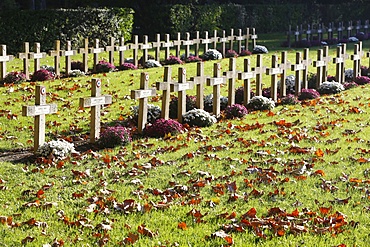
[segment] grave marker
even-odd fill
[[[76,53],[76,51],[72,49],[71,41],[67,41],[65,51],[61,51],[60,55],[65,57],[65,72],[67,76],[71,70],[71,56],[75,55]]]
[[[315,61],[313,62],[313,66],[317,68],[316,85],[316,89],[318,89],[323,81],[327,81],[325,80],[324,79],[324,75],[325,73],[323,68],[327,65],[327,63],[324,59],[324,57],[323,53],[324,53],[322,49],[319,49],[317,52],[317,61]]]
[[[204,109],[204,85],[209,77],[204,75],[204,62],[198,62],[197,65],[197,76],[193,77],[190,78],[191,82],[192,80],[195,86],[196,85],[197,88],[196,93],[196,105],[198,109]]]
[[[256,79],[256,96],[262,96],[262,84],[263,86],[262,78],[263,76],[266,72],[266,67],[263,66],[263,58],[261,54],[257,54],[256,63],[256,67],[252,69],[254,72]]]
[[[103,105],[111,104],[112,102],[112,96],[110,95],[101,95],[101,88],[102,84],[100,79],[97,79],[93,78],[91,84],[91,97],[85,98],[80,98],[80,102],[79,104],[80,108],[84,108],[89,107],[91,108],[90,131],[90,143],[95,143],[98,138],[99,138],[100,134],[100,110]]]
[[[14,59],[15,58],[11,55],[7,55],[7,52],[6,45],[1,45],[0,48],[0,80],[4,79],[7,73],[6,63]]]
[[[363,55],[362,46],[362,42],[360,41],[359,43],[354,45],[354,53],[355,54],[351,55],[351,60],[353,60],[353,78],[357,78],[356,77],[361,75],[361,59]]]
[[[228,40],[226,36],[226,32],[224,29],[222,32],[222,36],[219,40],[220,44],[221,42],[222,49],[222,53],[223,57],[225,56],[226,52],[226,43]]]
[[[181,34],[179,31],[177,34],[177,39],[173,41],[173,46],[175,46],[176,53],[176,57],[180,57],[181,45],[182,45]]]
[[[344,76],[343,72],[342,67],[344,67],[344,62],[343,53],[342,54],[343,47],[342,46],[338,46],[336,52],[336,56],[337,57],[333,58],[333,63],[337,64],[336,65],[336,77],[337,81],[341,83],[344,82]]]
[[[318,24],[317,35],[318,33],[318,40],[321,42],[323,38],[323,25],[322,24]]]
[[[323,76],[322,81],[327,81],[328,69],[329,64],[332,59],[329,55],[329,46],[325,46],[321,49],[323,49],[323,59],[325,62],[324,66],[322,67],[323,71]]]
[[[207,78],[207,85],[209,86],[213,86],[213,114],[218,117],[219,115],[220,117],[220,111],[221,85],[226,83],[226,77],[222,76],[221,75],[221,64],[219,63],[214,63],[213,70],[213,77],[209,78]]]
[[[160,39],[161,39],[160,34],[156,34],[156,41],[154,42],[152,42],[152,48],[155,48],[155,60],[159,62],[160,62],[160,50],[162,43]]]
[[[57,104],[46,104],[46,88],[43,86],[37,85],[35,95],[35,105],[31,106],[22,106],[22,116],[30,116],[34,117],[34,152],[38,151],[39,146],[43,145],[45,142],[45,114],[52,114],[57,112]]]
[[[95,39],[94,42],[94,47],[90,49],[90,52],[93,53],[93,71],[95,72],[98,70],[96,69],[98,62],[99,64],[99,54],[103,52],[104,50],[104,48],[100,48],[99,45],[99,41],[100,43],[99,39]]]
[[[204,46],[203,48],[204,54],[209,48],[209,44],[212,42],[210,38],[209,40],[208,33],[208,31],[205,31],[205,38],[201,40],[201,44],[205,45]],[[217,34],[216,35],[217,37]],[[217,44],[216,45],[217,47]]]
[[[244,42],[245,50],[249,50],[249,45],[250,33],[249,28],[246,28],[246,32],[244,36],[245,36]],[[289,43],[290,41],[290,36],[289,38]]]
[[[143,37],[143,43],[139,45],[140,49],[144,52],[143,53],[142,65],[146,64],[145,63],[148,59],[148,49],[151,49],[152,48],[152,44],[148,43],[148,37],[149,36],[145,35]]]
[[[327,30],[328,34],[327,32],[328,40],[332,40],[333,38],[333,24],[331,23],[329,23],[329,26]]]
[[[34,52],[30,54],[30,58],[33,59],[34,59],[34,72],[40,70],[40,59],[46,57],[46,53],[42,52],[41,51],[40,43],[35,43],[34,46]]]
[[[23,48],[24,52],[22,53],[18,53],[17,57],[23,61],[23,73],[25,74],[26,78],[26,80],[28,80],[30,79],[29,66],[29,62],[30,54],[29,44],[28,42],[24,42],[23,44]]]
[[[186,69],[180,67],[178,70],[178,83],[173,83],[169,86],[171,86],[171,92],[178,92],[178,120],[181,124],[183,120],[183,119],[182,115],[186,113],[186,90],[188,90],[192,88],[194,83],[190,82],[186,82]]]
[[[311,25],[309,24],[307,24],[306,37],[307,40],[310,41],[312,40],[312,34]]]
[[[126,43],[125,42],[123,37],[122,36],[119,40],[119,44],[116,48],[117,52],[118,50],[119,56],[119,65],[121,65],[125,62],[125,58],[123,57],[125,57],[124,52],[129,49],[129,46],[124,44]]]
[[[139,99],[139,103],[138,122],[138,131],[140,134],[142,133],[146,123],[147,123],[148,103],[148,97],[156,96],[156,89],[149,89],[149,74],[142,71],[141,76],[140,85],[140,89],[138,90],[132,90],[131,93],[131,98],[135,99]]]
[[[295,71],[295,95],[298,96],[298,95],[301,91],[300,72],[301,71],[303,71],[303,78],[302,83],[303,81],[304,88],[308,88],[308,84],[307,80],[308,72],[309,65],[311,65],[311,61],[309,58],[309,49],[305,47],[304,52],[303,59],[302,59],[300,51],[296,53],[296,63],[292,65],[291,66],[291,70]]]
[[[344,28],[343,26],[343,22],[340,22],[338,23],[337,34],[338,32],[337,36],[339,40],[343,38],[343,32]]]
[[[271,77],[271,96],[272,100],[277,101],[277,87],[278,75],[282,74],[285,69],[281,68],[279,65],[278,60],[278,56],[276,55],[272,55],[272,64],[271,68],[268,68],[267,71],[267,75],[270,75]],[[281,81],[281,83],[282,85],[284,81]]]
[[[113,66],[114,62],[114,58],[115,44],[115,39],[114,37],[110,37],[110,42],[109,46],[107,46],[105,47],[105,51],[107,51],[109,55],[109,60],[108,60]]]
[[[133,43],[129,45],[129,46],[132,51],[134,63],[135,66],[138,66],[138,52],[139,46],[138,39],[138,35],[134,35],[133,42]]]
[[[170,48],[174,46],[173,42],[170,41],[170,34],[165,34],[165,40],[163,44],[162,42],[162,47],[165,48],[165,59],[167,59],[170,55]]]
[[[228,105],[230,106],[234,104],[235,104],[235,81],[238,75],[239,71],[236,71],[236,58],[232,57],[230,58],[229,59],[229,71],[224,72],[223,75],[227,77],[225,78],[228,79]]]
[[[88,72],[88,66],[89,50],[89,43],[88,38],[85,38],[84,41],[84,47],[79,49],[79,53],[81,54],[82,52],[83,58],[83,72],[86,73]]]
[[[287,52],[285,51],[284,50],[281,54],[281,62],[279,66],[282,70],[281,76],[280,79],[281,80],[280,95],[281,97],[285,97],[286,95],[286,83],[285,83],[287,75],[287,70],[291,67],[291,63],[287,61]]]
[[[231,29],[230,32],[230,34],[227,38],[229,42],[229,50],[233,50],[233,44],[235,43],[233,43],[235,39],[234,30],[235,29]]]
[[[171,74],[172,76],[172,67],[170,66],[165,66],[164,69],[164,77],[163,82],[156,82],[156,89],[162,91],[162,99],[161,118],[166,119],[166,120],[169,119],[169,107],[171,98],[170,97],[170,91],[171,93],[170,86],[170,85],[172,82],[173,84]]]
[[[217,43],[219,42],[219,38],[218,35],[217,30],[214,30],[214,32],[213,36],[210,40],[213,45],[212,49],[213,47],[213,49],[217,49]]]
[[[186,40],[182,41],[182,45],[185,46],[185,57],[188,58],[190,54],[190,46],[192,46],[194,42],[192,41],[194,40],[190,40],[190,33],[188,32],[186,32],[185,37],[186,35]]]
[[[54,49],[54,50],[49,51],[49,56],[55,57],[54,58],[54,66],[55,74],[58,78],[60,75],[60,56],[61,52],[60,47],[60,40],[55,40]]]
[[[199,48],[202,41],[202,39],[200,37],[199,31],[196,31],[195,36],[196,34],[196,38],[194,39],[193,40],[194,48],[195,52],[195,56],[199,56]]]
[[[256,33],[255,28],[252,28],[252,33],[250,38],[252,41],[252,49],[254,49],[256,45],[256,41],[258,37]]]
[[[347,36],[348,38],[352,36],[353,25],[351,20],[350,22],[349,20],[347,30]]]
[[[235,39],[237,42],[237,50],[238,54],[241,52],[242,48],[242,41],[245,40],[245,36],[242,33],[242,29],[238,29],[238,34],[235,38]]]
[[[366,20],[364,26],[363,25],[364,31],[365,34],[368,33],[369,24],[369,20]]]
[[[255,78],[255,74],[251,69],[250,64],[250,60],[248,59],[244,59],[244,72],[239,72],[238,75],[238,79],[243,81],[244,92],[243,101],[244,106],[247,106],[248,102],[249,104],[250,98],[251,85],[250,79]]]

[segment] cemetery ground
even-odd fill
[[[101,119],[103,127],[125,119],[130,113],[130,106],[136,106],[138,102],[130,98],[130,91],[139,87],[141,69],[41,82],[47,89],[47,103],[58,104],[58,113],[46,115],[47,140],[62,138],[75,143],[79,154],[62,161],[37,163],[32,153],[33,139],[33,118],[21,116],[22,105],[33,105],[35,84],[27,83],[1,88],[0,133],[1,164],[0,169],[0,246],[89,246],[93,245],[106,246],[132,245],[137,246],[366,246],[370,239],[368,232],[370,221],[369,163],[370,143],[369,137],[370,87],[366,85],[292,106],[280,105],[271,111],[252,112],[242,119],[221,120],[210,128],[188,128],[184,133],[160,139],[138,137],[128,145],[111,149],[100,149],[88,143],[89,121],[89,109],[79,109],[79,98],[90,96],[90,78],[102,78],[102,93],[112,95],[113,103],[103,109]],[[268,46],[271,53],[263,56],[265,67],[271,66],[271,56],[275,51],[271,48],[275,43],[260,36],[259,44]],[[163,67],[144,70],[150,74],[150,85],[163,80]],[[187,68],[187,75],[196,75],[196,64],[173,65],[173,72],[180,66]],[[206,61],[204,74],[212,75],[213,61]],[[20,61],[16,60],[7,65],[15,70],[21,70]],[[237,58],[237,70],[243,71],[243,58]],[[294,62],[295,52],[288,49],[288,61]],[[224,71],[228,66],[228,59],[219,60]],[[264,87],[270,87],[270,76],[264,76]],[[159,95],[149,100],[151,104],[159,104]],[[222,86],[220,95],[227,96],[227,86]],[[311,48],[310,58],[316,60],[316,51]],[[335,67],[331,63],[328,74],[334,75]],[[41,63],[52,65],[52,59],[48,58]],[[212,87],[206,87],[206,94],[212,93]],[[251,55],[251,64],[255,65],[255,55]],[[329,54],[335,58],[334,46]],[[346,67],[351,68],[351,62],[348,58]],[[369,43],[364,41],[364,49],[368,49]],[[173,73],[173,80],[177,82],[177,74]],[[195,90],[186,93],[195,96]],[[368,65],[368,57],[362,61]],[[243,84],[238,80],[237,87]]]

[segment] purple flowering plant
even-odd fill
[[[163,64],[168,65],[179,64],[183,64],[183,61],[178,57],[171,55],[167,58],[167,59],[163,61]]]
[[[315,99],[320,97],[320,93],[317,90],[313,89],[302,89],[300,93],[299,92],[298,100],[308,100]]]
[[[242,50],[239,54],[239,56],[248,56],[252,55],[252,52],[248,50]]]
[[[45,69],[42,69],[35,71],[33,75],[31,77],[31,81],[35,82],[36,81],[45,81],[54,79],[55,77],[54,73],[53,73],[50,71]]]
[[[242,86],[235,89],[235,103],[238,104],[243,104],[244,98],[244,87]],[[250,93],[250,98],[254,97],[255,95],[255,94],[252,90]]]
[[[120,70],[136,70],[138,69],[137,66],[136,66],[132,63],[124,63],[117,68]]]
[[[108,127],[103,131],[100,133],[100,137],[98,141],[98,143],[101,147],[112,148],[116,146],[123,145],[125,145],[132,141],[131,135],[130,131],[126,128],[121,126],[115,126],[113,127]]]
[[[26,81],[26,75],[24,73],[15,71],[13,72],[9,72],[1,82],[1,84],[18,84]]]
[[[230,106],[227,106],[224,112],[227,119],[240,118],[241,118],[248,114],[248,111],[244,105],[236,104],[234,104]]]
[[[200,57],[191,55],[189,57],[184,59],[185,62],[188,63],[199,62],[203,61]]]
[[[346,90],[360,86],[355,82],[345,82],[343,85],[343,86],[345,89]]]
[[[355,78],[354,81],[356,83],[359,85],[363,85],[368,84],[370,83],[370,78],[366,76],[359,76]]]
[[[79,61],[72,61],[71,64],[71,69],[74,70],[78,70],[83,71],[84,69],[84,67],[83,62]]]
[[[144,129],[144,134],[145,136],[154,137],[163,137],[168,134],[175,135],[182,132],[184,128],[183,125],[176,121],[171,119],[166,120],[162,118],[160,118],[151,124],[147,124]]]
[[[227,58],[236,57],[234,58],[238,57],[238,53],[234,50],[230,49],[231,50],[227,50],[225,56],[225,58]]]
[[[299,104],[300,102],[297,97],[293,94],[288,94],[288,95],[282,98],[281,100],[281,104],[286,105],[292,105]]]
[[[98,73],[102,73],[111,72],[116,70],[116,67],[112,64],[105,60],[102,60],[97,63],[99,64],[96,64],[95,72]]]

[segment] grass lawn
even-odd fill
[[[182,134],[158,139],[142,137],[125,146],[108,149],[92,150],[80,147],[80,154],[61,161],[36,163],[32,156],[21,162],[8,158],[29,152],[32,148],[33,136],[33,118],[21,116],[22,105],[34,105],[34,83],[25,83],[0,89],[0,156],[0,246],[118,246],[122,245],[151,246],[367,246],[370,239],[368,232],[370,225],[369,158],[370,148],[370,86],[366,85],[292,106],[278,106],[270,112],[252,112],[242,119],[222,120],[209,128],[189,128]],[[139,88],[141,70],[135,70],[42,82],[47,87],[47,102],[58,104],[58,113],[46,117],[47,141],[62,138],[82,143],[86,140],[89,130],[89,109],[79,110],[79,98],[90,96],[90,82],[92,77],[102,79],[102,93],[113,95],[113,103],[102,111],[102,124],[109,124],[126,117],[130,114],[130,107],[138,105],[138,101],[130,99],[130,91]],[[265,66],[271,66],[271,54],[280,54],[281,36],[260,34],[258,43],[269,47],[270,53],[263,56]],[[148,69],[151,85],[163,80],[163,68]],[[188,77],[196,75],[196,64],[185,64]],[[9,63],[9,70],[21,70],[21,60]],[[205,63],[205,75],[212,75],[213,60]],[[223,71],[227,70],[228,59],[219,60]],[[243,70],[243,58],[237,58],[237,70]],[[293,63],[295,59],[295,50],[290,49],[288,59]],[[264,87],[270,87],[270,77],[264,76]],[[173,79],[177,81],[177,68],[181,65],[174,65]],[[329,65],[329,74],[335,75],[335,65]],[[312,48],[310,58],[316,60],[316,51]],[[227,86],[223,86],[221,95],[227,96]],[[51,57],[41,62],[52,66]],[[252,68],[255,66],[255,56],[250,56]],[[346,68],[352,68],[351,60],[347,60]],[[353,46],[349,45],[347,52],[352,55]],[[206,87],[206,95],[212,92],[212,87]],[[149,103],[159,105],[158,97]],[[331,47],[330,54],[334,58],[335,48]],[[369,42],[364,42],[364,48],[368,50]],[[368,60],[363,58],[363,64],[368,65]],[[195,95],[195,89],[187,94]],[[237,87],[243,83],[238,80]]]

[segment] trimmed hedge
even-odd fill
[[[35,42],[40,42],[42,51],[53,49],[55,40],[60,40],[63,46],[67,40],[72,41],[73,48],[82,47],[84,38],[89,38],[92,44],[94,38],[98,38],[101,42],[101,46],[108,44],[110,37],[118,38],[123,37],[127,40],[131,40],[131,35],[133,24],[133,10],[126,8],[97,9],[87,8],[81,8],[77,9],[67,9],[45,10],[34,11],[24,10],[1,12],[0,17],[0,43],[7,45],[9,55],[21,51],[24,42],[30,42],[31,51]]]

